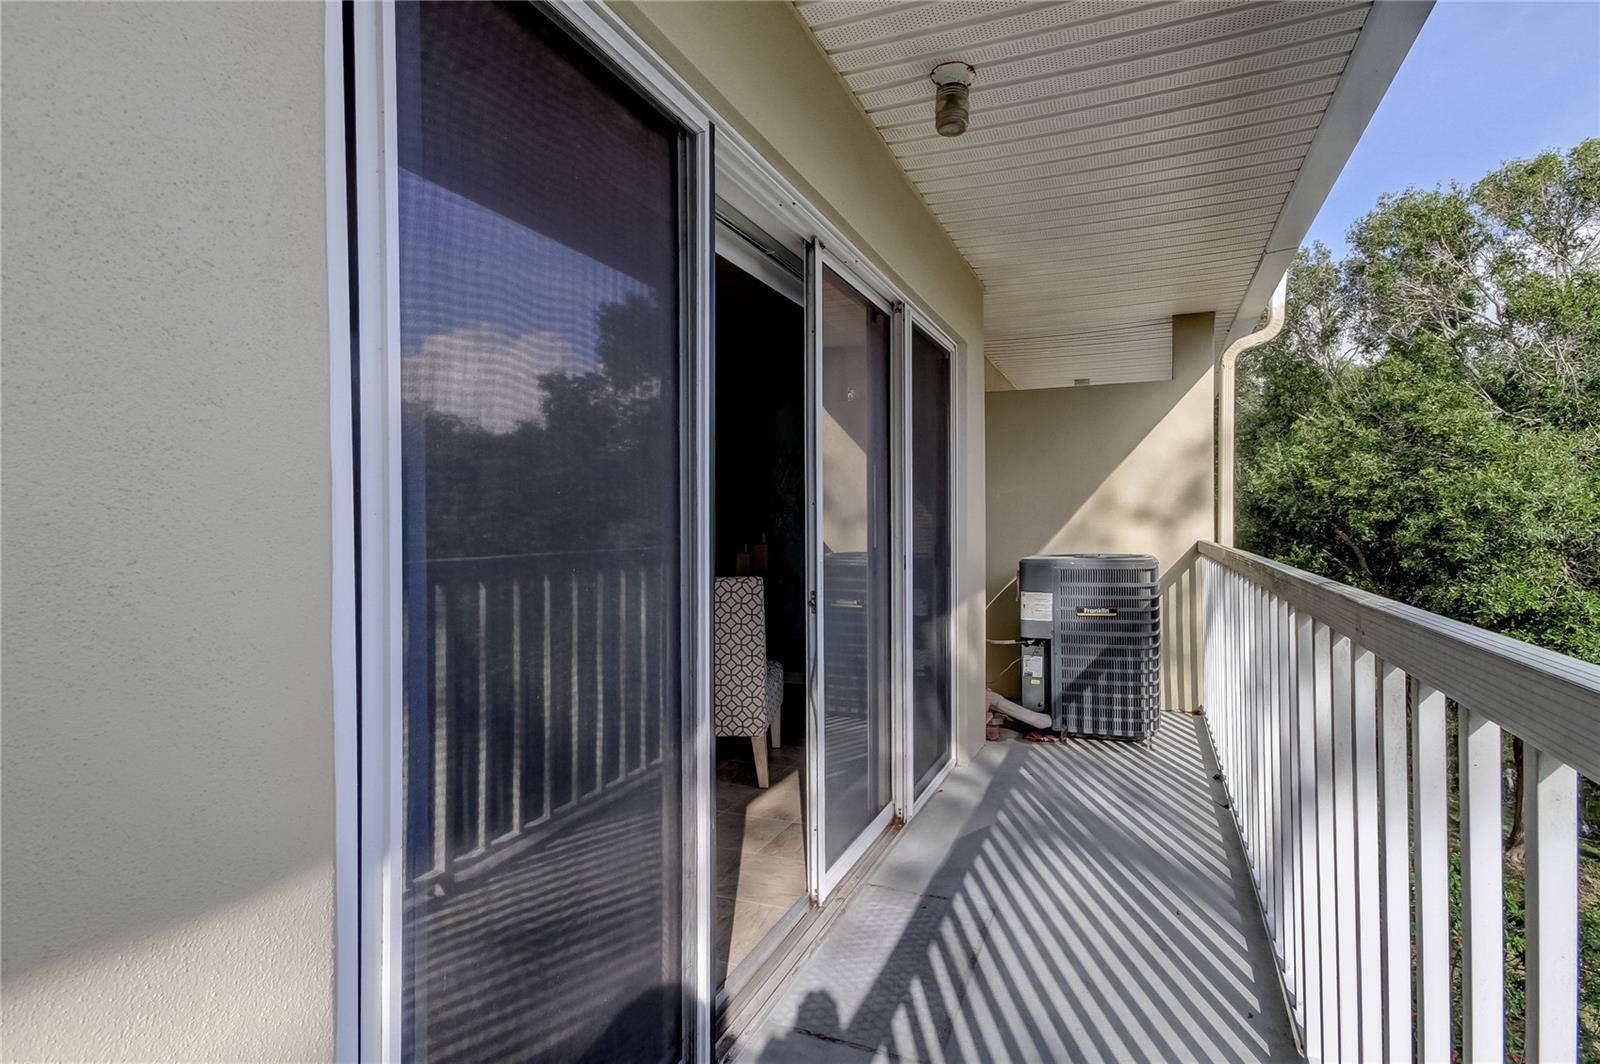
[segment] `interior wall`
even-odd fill
[[[959,745],[968,756],[982,743],[985,533],[982,503],[985,497],[983,308],[981,284],[911,185],[792,7],[785,3],[719,3],[700,0],[662,0],[648,3],[615,3],[611,7],[750,143],[888,275],[926,307],[964,346],[954,387],[959,455],[956,595],[963,641],[957,649]]]
[[[1030,390],[992,391],[987,395],[987,624],[990,640],[1015,640],[1018,635],[1017,564],[1023,556],[1044,553],[1113,552],[1152,554],[1160,560],[1165,591],[1163,643],[1168,659],[1164,697],[1169,708],[1193,709],[1198,703],[1197,587],[1193,572],[1194,543],[1211,537],[1213,510],[1213,314],[1173,317],[1173,377],[1161,382]],[[986,676],[998,692],[1015,697],[1020,687],[1017,646],[989,644]]]
[[[333,1055],[334,817],[331,641],[329,356],[324,175],[324,8],[313,4],[52,4],[3,6],[4,478],[3,1028],[7,1060],[327,1060]]]

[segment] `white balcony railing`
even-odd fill
[[[1240,552],[1202,542],[1205,715],[1292,1012],[1310,1060],[1449,1061],[1455,1024],[1463,1060],[1503,1060],[1506,1045],[1503,860],[1502,729],[1524,742],[1525,906],[1525,1060],[1570,1061],[1578,1057],[1578,778],[1600,779],[1600,668]],[[1452,914],[1447,714],[1457,713],[1460,910]],[[1452,1001],[1452,920],[1459,920],[1459,999]]]
[[[662,734],[669,692],[676,679],[664,573],[672,572],[667,552],[654,548],[562,552],[432,560],[408,567],[415,613],[405,619],[409,664],[405,714],[408,889],[449,877],[469,877],[560,831],[568,817],[660,771],[671,737]]]

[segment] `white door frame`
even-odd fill
[[[911,638],[913,616],[911,551],[913,534],[911,418],[911,311],[902,303],[895,304],[892,322],[891,365],[891,413],[890,438],[892,479],[891,490],[893,521],[892,599],[894,621],[891,642],[893,688],[891,696],[894,744],[893,801],[895,819],[904,824],[912,814],[915,777],[913,734],[914,729]]]
[[[828,866],[825,717],[825,611],[822,604],[823,506],[822,404],[824,323],[821,297],[824,269],[831,272],[891,318],[891,391],[902,376],[895,369],[899,347],[894,324],[902,318],[895,305],[818,240],[807,245],[806,269],[807,321],[806,374],[806,435],[808,512],[807,599],[809,605],[807,691],[808,728],[807,732],[808,874],[812,896],[818,904],[823,903],[870,846],[894,819],[897,808],[896,796],[906,771],[899,709],[904,689],[899,643],[906,628],[898,592],[905,580],[891,569],[895,597],[891,612],[889,703],[879,708],[887,714],[890,728],[891,798],[833,864]],[[898,559],[905,536],[897,505],[898,453],[894,430],[895,411],[899,405],[891,393],[890,458],[891,472],[891,559]]]

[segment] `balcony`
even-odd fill
[[[1169,588],[1168,642],[1202,649],[1204,716],[1166,713],[1153,743],[993,743],[951,776],[919,817],[887,842],[791,967],[774,973],[724,1049],[732,1061],[1063,1060],[1502,1059],[1513,1040],[1530,1060],[1578,1060],[1578,776],[1600,769],[1600,669],[1214,544],[1203,544]],[[1525,742],[1525,1022],[1508,1031],[1504,995],[1502,728]],[[1460,900],[1451,901],[1451,850],[1459,848]]]

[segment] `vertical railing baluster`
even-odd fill
[[[511,698],[512,726],[510,797],[511,812],[509,834],[520,834],[524,816],[523,784],[525,757],[525,709],[523,697],[522,608],[521,581],[514,577],[511,582],[511,668],[512,690]]]
[[[1410,858],[1406,716],[1407,680],[1404,671],[1385,661],[1379,667],[1380,723],[1379,727],[1381,852],[1381,898],[1383,954],[1384,1020],[1383,1059],[1391,1064],[1406,1064],[1412,1059],[1411,1020]]]
[[[618,690],[617,703],[618,735],[617,780],[625,780],[628,774],[628,674],[629,666],[628,643],[628,574],[626,566],[618,565],[619,600],[617,618],[617,630],[618,652],[616,669]]]
[[[1256,620],[1261,612],[1261,590],[1246,579],[1245,584],[1245,737],[1238,762],[1238,820],[1245,831],[1246,852],[1256,883],[1261,883],[1261,833],[1258,828],[1260,806],[1256,799],[1256,777],[1259,773],[1256,761],[1256,734],[1261,728],[1261,670],[1256,642]]]
[[[1267,724],[1264,754],[1267,767],[1267,820],[1269,863],[1269,891],[1274,909],[1273,927],[1280,959],[1285,955],[1282,947],[1285,919],[1281,885],[1282,877],[1282,793],[1281,702],[1279,696],[1280,675],[1276,629],[1278,599],[1269,593],[1264,631],[1264,651],[1267,663]]]
[[[553,587],[550,575],[546,572],[540,580],[542,612],[541,616],[542,650],[540,725],[542,729],[542,743],[540,768],[542,799],[539,819],[547,819],[552,815],[554,762],[553,757],[553,694],[554,664],[552,650],[552,601]]]
[[[1568,1062],[1577,1060],[1578,1002],[1578,776],[1575,769],[1526,744],[1524,796],[1526,903],[1526,1059],[1530,1061]]]
[[[1300,991],[1297,951],[1296,880],[1293,843],[1296,824],[1293,787],[1295,763],[1293,721],[1289,711],[1292,703],[1290,668],[1289,614],[1287,601],[1276,599],[1273,620],[1273,643],[1275,667],[1275,717],[1278,735],[1277,752],[1278,776],[1278,869],[1277,886],[1280,911],[1280,952],[1290,997],[1297,997]]]
[[[1287,957],[1284,941],[1286,923],[1282,884],[1283,880],[1283,803],[1282,798],[1284,752],[1280,690],[1282,674],[1279,653],[1278,598],[1269,594],[1264,643],[1269,668],[1267,750],[1269,819],[1270,893],[1274,910],[1273,929],[1280,965]]]
[[[1222,620],[1222,652],[1220,656],[1221,676],[1219,706],[1219,724],[1216,730],[1217,734],[1219,767],[1227,782],[1228,788],[1232,787],[1231,738],[1234,693],[1233,685],[1237,659],[1233,628],[1233,597],[1235,578],[1231,571],[1220,571],[1219,608]]]
[[[1376,684],[1376,661],[1373,653],[1360,644],[1352,644],[1352,738],[1354,750],[1354,805],[1357,885],[1356,902],[1359,957],[1358,974],[1360,1049],[1362,1059],[1375,1060],[1383,1058],[1382,989],[1382,922],[1380,905],[1379,832],[1377,749],[1378,706]]]
[[[1252,876],[1258,880],[1260,859],[1254,827],[1255,804],[1253,800],[1254,758],[1253,744],[1255,727],[1258,671],[1255,666],[1255,615],[1256,587],[1245,579],[1241,587],[1242,616],[1241,707],[1241,732],[1237,763],[1237,784],[1235,798],[1235,812],[1243,835],[1246,858]]]
[[[488,676],[488,595],[486,583],[478,580],[476,602],[477,693],[476,791],[475,795],[476,813],[475,850],[487,850],[489,839],[489,814],[488,809],[489,775],[488,763],[490,702]]]
[[[1341,1058],[1360,1058],[1359,1005],[1359,938],[1356,901],[1356,832],[1354,798],[1354,756],[1351,639],[1337,634],[1331,642],[1331,678],[1333,757],[1333,814],[1336,885],[1334,895],[1335,901],[1338,1029]]]
[[[1246,829],[1248,809],[1242,806],[1247,802],[1248,772],[1248,749],[1250,722],[1250,585],[1241,578],[1237,591],[1238,602],[1237,637],[1239,646],[1237,715],[1236,722],[1236,744],[1232,758],[1232,772],[1230,783],[1233,789],[1234,811],[1245,834],[1244,841],[1247,863],[1254,860],[1250,838]]]
[[[1268,930],[1276,940],[1278,917],[1276,902],[1272,889],[1275,856],[1272,839],[1272,819],[1273,815],[1272,786],[1274,760],[1271,749],[1272,725],[1272,680],[1268,639],[1271,595],[1262,587],[1257,596],[1258,617],[1256,625],[1258,689],[1257,735],[1255,759],[1257,767],[1256,778],[1257,827],[1261,857],[1259,879]]]
[[[449,701],[449,666],[447,614],[448,598],[444,585],[440,584],[434,587],[434,694],[432,710],[432,852],[432,871],[441,873],[448,869],[450,861],[448,830],[450,798],[449,784],[450,736],[450,715],[454,710]]]
[[[1319,622],[1314,627],[1314,689],[1317,755],[1316,787],[1319,893],[1321,901],[1319,936],[1323,1060],[1339,1060],[1342,1034],[1339,1011],[1337,889],[1335,802],[1334,706],[1332,691],[1332,635],[1327,626]]]
[[[1502,769],[1501,730],[1497,724],[1464,706],[1458,706],[1462,888],[1462,1001],[1463,1059],[1467,1061],[1500,1061],[1504,1050],[1503,920]]]
[[[580,664],[582,643],[580,637],[579,617],[581,612],[578,572],[575,567],[570,576],[570,608],[569,621],[570,642],[569,669],[569,699],[566,707],[570,737],[570,801],[576,805],[582,793],[580,763],[582,746],[580,725],[581,707],[585,700],[581,693]]]
[[[1253,797],[1256,813],[1254,819],[1258,842],[1258,880],[1269,930],[1275,926],[1276,915],[1269,885],[1272,874],[1272,855],[1270,841],[1270,824],[1271,806],[1269,794],[1271,761],[1268,751],[1270,713],[1269,709],[1270,679],[1265,637],[1269,594],[1258,586],[1256,595],[1255,654],[1256,688],[1255,740],[1252,758],[1255,767]]]
[[[646,597],[645,586],[645,569],[641,565],[638,569],[638,767],[642,772],[650,761],[650,750],[646,749],[650,735],[650,724],[645,719],[650,712],[650,632],[650,598]]]
[[[1253,874],[1257,859],[1251,823],[1250,781],[1251,771],[1251,739],[1253,720],[1254,683],[1252,624],[1252,609],[1254,590],[1248,581],[1241,580],[1240,593],[1241,612],[1240,711],[1239,746],[1236,757],[1234,788],[1235,812],[1243,837],[1246,860]]]
[[[1267,860],[1263,844],[1262,757],[1263,703],[1264,686],[1261,649],[1261,636],[1264,590],[1258,586],[1250,584],[1250,684],[1249,747],[1245,758],[1248,784],[1243,812],[1251,836],[1253,861],[1256,880],[1269,928],[1271,923],[1270,905],[1262,888],[1265,882]]]
[[[1231,644],[1230,663],[1232,678],[1229,702],[1228,784],[1233,797],[1237,801],[1239,784],[1238,745],[1241,732],[1244,655],[1242,635],[1242,582],[1235,575],[1230,600],[1231,616],[1229,625]]]
[[[1416,836],[1415,871],[1415,909],[1417,1041],[1418,1059],[1429,1064],[1451,1060],[1450,902],[1449,898],[1446,698],[1441,692],[1421,682],[1412,682],[1412,793]]]
[[[1303,957],[1301,951],[1301,888],[1299,852],[1298,749],[1297,717],[1295,712],[1294,611],[1286,600],[1280,600],[1276,622],[1279,659],[1279,696],[1281,725],[1283,851],[1282,899],[1285,917],[1284,962],[1293,1014],[1303,1029]]]
[[[1232,603],[1234,576],[1231,571],[1219,570],[1219,611],[1221,618],[1222,651],[1220,655],[1219,712],[1217,735],[1219,767],[1231,788],[1231,731],[1233,711],[1233,682],[1236,658],[1233,636],[1233,614]]]
[[[595,772],[594,793],[601,793],[606,786],[605,761],[604,755],[606,730],[605,709],[607,662],[605,630],[606,569],[600,565],[595,572],[594,605],[594,633],[593,644],[595,675],[595,688],[593,693],[594,741],[595,745],[593,755]]]
[[[1322,979],[1322,906],[1320,898],[1318,807],[1318,750],[1315,673],[1314,622],[1310,615],[1297,610],[1292,614],[1296,728],[1298,737],[1298,782],[1300,871],[1301,999],[1306,1051],[1312,1062],[1324,1059]]]

